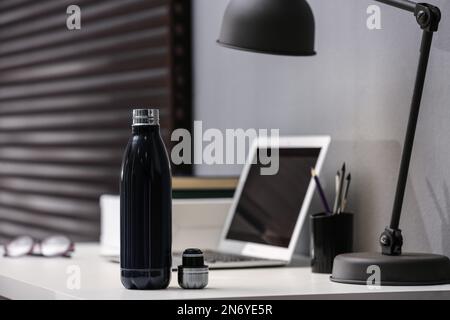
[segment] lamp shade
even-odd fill
[[[282,55],[307,56],[315,54],[314,46],[315,38],[315,25],[313,13],[308,3],[304,0],[232,0],[229,4],[223,18],[221,31],[218,43],[224,46],[249,51],[272,54]]]

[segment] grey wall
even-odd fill
[[[412,16],[405,12],[382,5],[382,30],[370,31],[366,28],[366,9],[374,1],[358,0],[309,0],[316,17],[318,55],[311,58],[293,58],[253,54],[221,48],[215,44],[219,31],[221,19],[228,0],[194,0],[195,118],[204,121],[205,127],[228,128],[280,128],[282,134],[298,135],[317,134],[331,134],[333,141],[323,175],[328,195],[332,196],[334,173],[345,159],[355,177],[351,195],[351,210],[356,213],[356,250],[378,249],[377,238],[389,221],[413,84],[421,33]],[[433,47],[421,113],[402,222],[407,250],[422,250],[450,254],[450,17],[450,0],[430,1],[440,6],[444,15],[442,26]],[[196,172],[200,174],[237,174],[241,168],[221,166],[217,167],[199,166]],[[316,199],[311,210],[320,210]]]

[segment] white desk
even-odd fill
[[[424,299],[450,299],[450,285],[427,287],[387,287],[377,290],[369,290],[366,286],[344,285],[330,282],[327,275],[320,275],[312,274],[308,268],[280,268],[210,271],[210,284],[206,290],[183,290],[178,287],[175,272],[169,289],[158,291],[130,291],[123,288],[119,279],[119,265],[106,261],[99,256],[99,246],[92,244],[78,245],[76,253],[72,259],[49,259],[30,257],[16,259],[0,258],[0,296],[10,299],[209,299],[232,298],[285,299],[313,299],[317,298],[328,299],[390,299],[394,298],[401,299],[415,298]],[[67,288],[68,266],[79,266],[81,273],[81,288],[77,290],[71,290]]]

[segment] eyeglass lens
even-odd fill
[[[10,257],[18,257],[26,255],[30,253],[31,252],[34,245],[34,241],[31,237],[27,236],[23,236],[17,238],[13,240],[5,246],[6,254]]]

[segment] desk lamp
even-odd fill
[[[380,268],[379,280],[381,285],[433,285],[450,283],[450,260],[445,256],[430,254],[402,253],[403,238],[399,226],[414,140],[433,35],[437,31],[441,16],[440,10],[431,4],[414,2],[406,0],[374,0],[413,14],[423,33],[417,74],[399,175],[397,188],[390,226],[386,228],[380,237],[381,253],[356,253],[340,255],[335,258],[331,280],[336,282],[354,284],[368,284],[370,267],[376,266]],[[226,47],[254,52],[279,55],[302,56],[314,56],[315,26],[313,13],[306,0],[233,0],[229,3],[223,18],[221,31],[218,43]]]

